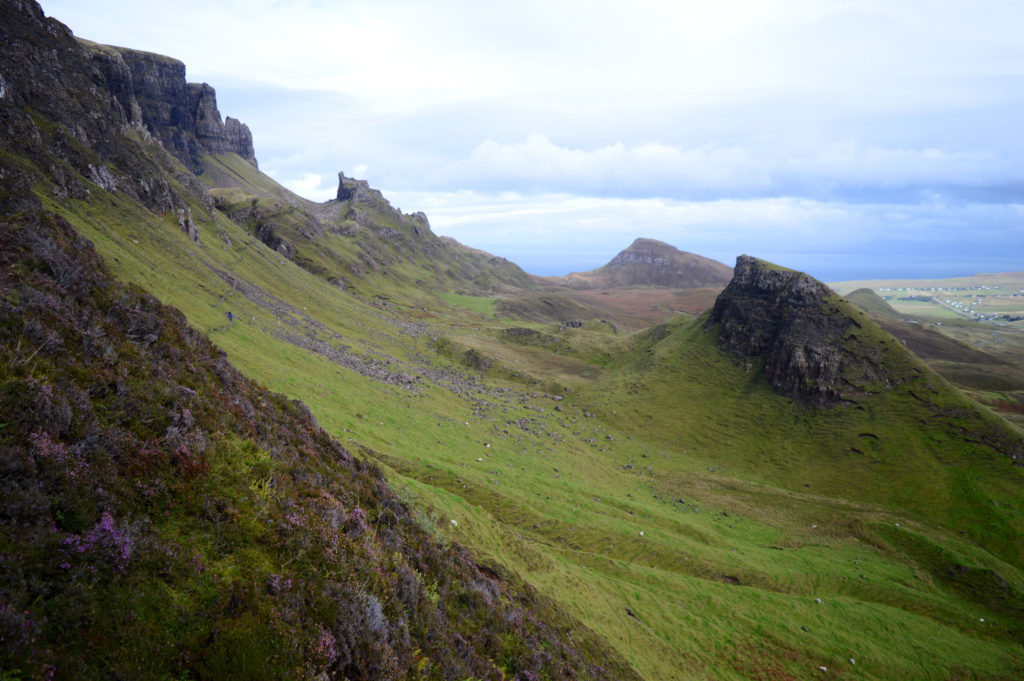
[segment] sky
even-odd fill
[[[249,124],[261,170],[300,195],[320,202],[335,197],[338,173],[367,180],[403,211],[425,211],[435,232],[510,259],[531,273],[548,275],[596,269],[638,237],[654,238],[731,265],[738,254],[750,254],[832,281],[873,278],[946,277],[1024,268],[1024,3],[1001,0],[629,0],[527,0],[486,2],[455,0],[149,0],[142,4],[116,0],[42,0],[43,10],[86,39],[170,55],[185,62],[189,82],[207,82],[216,88],[220,112]]]

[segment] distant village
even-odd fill
[[[932,303],[963,317],[978,321],[998,323],[1024,321],[1024,289],[1019,289],[1015,292],[996,285],[979,285],[958,287],[881,287],[877,289],[879,296],[891,303],[908,302]],[[1007,311],[1005,305],[1000,305],[1000,310],[983,309],[998,301],[1004,301],[1010,299],[1022,299],[1020,306]]]

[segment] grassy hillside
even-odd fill
[[[341,190],[350,193],[346,199],[315,204],[298,197],[263,174],[235,154],[206,156],[202,180],[207,183],[218,211],[240,225],[278,254],[342,289],[368,296],[378,296],[395,285],[402,287],[404,303],[422,305],[429,302],[437,292],[486,293],[529,290],[536,287],[532,278],[511,262],[433,235],[423,213],[407,215],[391,207],[380,194],[363,183],[340,176]]]
[[[1024,329],[1002,321],[980,321],[953,315],[940,322],[933,316],[936,302],[915,303],[920,308],[916,316],[903,315],[897,312],[868,287],[849,293],[848,298],[863,309],[888,331],[949,381],[1018,426],[1024,426]],[[1013,275],[981,275],[972,279],[974,286],[961,286],[962,291],[976,292],[980,288],[990,292],[1001,281],[1014,281]],[[935,286],[925,286],[923,282],[910,287],[915,290],[934,290]],[[975,297],[974,302],[983,300]]]
[[[538,333],[557,339],[553,348],[515,342],[503,330],[517,326],[462,305],[415,316],[397,286],[385,291],[387,306],[348,294],[276,255],[245,231],[219,217],[202,227],[202,250],[171,225],[152,223],[146,249],[63,206],[122,276],[134,278],[182,308],[242,369],[270,387],[306,401],[328,431],[385,466],[442,533],[529,582],[607,640],[646,679],[802,677],[819,666],[844,669],[863,678],[945,678],[971,668],[979,678],[1013,678],[1020,650],[1020,473],[1005,460],[950,435],[953,420],[940,429],[904,428],[926,416],[906,397],[873,403],[851,413],[806,413],[720,354],[699,321],[680,320],[628,340],[599,329],[567,329],[541,324]],[[141,215],[107,218],[107,224],[138,224]],[[222,313],[229,306],[240,319],[230,326]],[[966,587],[948,574],[969,574]],[[216,274],[231,265],[231,279]]]
[[[141,660],[153,641],[163,677],[268,676],[312,678],[327,668],[337,678],[593,678],[603,666],[608,678],[681,679],[1016,679],[1024,675],[1024,471],[1010,459],[1021,433],[955,391],[896,340],[836,296],[822,302],[820,313],[858,322],[834,346],[877,362],[878,372],[842,376],[864,388],[840,405],[814,410],[774,392],[759,361],[741,362],[719,349],[719,329],[689,315],[634,333],[599,320],[529,314],[548,305],[566,311],[583,302],[527,290],[513,265],[433,237],[422,219],[397,213],[364,186],[337,202],[309,205],[231,154],[207,159],[203,186],[145,137],[113,124],[90,135],[118,153],[83,144],[59,119],[63,105],[32,116],[0,108],[0,114],[37,133],[3,141],[0,168],[91,243],[110,275],[138,289],[91,279],[88,311],[107,325],[91,339],[70,332],[85,313],[74,291],[76,259],[39,256],[46,237],[88,254],[67,230],[5,245],[2,287],[5,325],[4,462],[24,466],[3,482],[25,495],[46,475],[45,498],[5,517],[3,623],[10,630],[41,626],[51,641],[73,632],[59,652],[86,676],[133,676],[134,669],[92,660]],[[39,401],[62,380],[96,411],[105,437],[157,448],[138,481],[97,453],[103,485],[80,485],[65,453],[100,430],[50,431],[86,408]],[[170,579],[154,558],[139,572],[119,572],[116,551],[76,558],[73,579],[52,559],[68,535],[112,549],[138,521],[137,546],[155,536],[173,557]],[[210,467],[188,479],[191,459],[174,458],[189,397],[176,384],[196,392]],[[32,637],[4,649],[3,675],[20,679],[44,674],[50,648],[19,656]],[[320,628],[353,643],[354,668],[324,661]],[[93,375],[109,360],[131,375],[132,399]],[[15,192],[4,189],[5,235],[27,219]],[[429,648],[403,638],[402,627],[434,627]],[[165,182],[170,202],[150,201],[138,186]],[[293,512],[312,533],[272,531]],[[382,607],[342,616],[370,592]],[[380,464],[397,497],[376,481],[367,463]],[[119,620],[105,620],[99,606],[113,597]],[[292,578],[294,592],[267,584],[274,574]],[[192,330],[141,290],[182,311]],[[204,338],[215,344],[247,379],[232,373]],[[243,651],[282,651],[272,665]],[[374,530],[362,534],[356,507],[366,511]],[[158,480],[176,493],[162,496],[146,497]],[[112,167],[117,183],[91,170],[97,164]],[[240,395],[254,407],[251,414],[230,404]],[[361,622],[354,632],[334,631],[344,620]],[[527,312],[504,307],[518,296]],[[302,399],[314,420],[287,399]],[[193,544],[204,558],[196,576]],[[335,570],[343,593],[330,592]]]
[[[512,576],[476,564],[386,487],[378,470],[355,457],[319,428],[309,410],[242,377],[207,339],[187,327],[180,313],[133,288],[107,279],[92,248],[58,217],[35,214],[0,223],[2,239],[0,430],[3,506],[0,516],[0,672],[4,678],[262,679],[305,678],[440,679],[447,678],[624,678],[632,675],[605,644]]]

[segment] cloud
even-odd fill
[[[708,145],[685,147],[655,143],[628,145],[619,142],[590,150],[558,145],[542,134],[530,134],[524,141],[504,144],[489,140],[478,145],[468,156],[443,166],[431,176],[433,187],[496,190],[508,188],[524,191],[562,191],[603,196],[637,197],[708,198],[802,195],[812,197],[841,196],[873,189],[905,189],[909,200],[917,201],[922,187],[973,187],[1024,183],[1024,165],[987,151],[945,151],[932,147],[918,149],[878,147],[851,141],[836,142],[804,150]]]
[[[933,194],[916,204],[846,203],[790,197],[693,201],[659,198],[604,198],[559,194],[536,195],[461,191],[450,193],[396,193],[389,199],[427,211],[434,231],[510,259],[536,274],[564,274],[599,267],[639,236],[654,238],[729,264],[741,253],[748,253],[803,270],[829,281],[877,276],[934,276],[1020,269],[1019,253],[1024,251],[1024,204],[1005,205],[952,202]]]
[[[278,178],[279,182],[292,191],[301,196],[316,201],[326,201],[335,197],[337,188],[336,185],[328,186],[323,186],[324,176],[314,173],[305,173],[300,179],[284,179]]]
[[[994,0],[820,2],[816,0],[679,1],[523,0],[514,4],[440,0],[428,4],[409,0],[153,0],[144,4],[105,0],[43,0],[44,9],[85,38],[169,54],[186,62],[189,80],[205,80],[216,87],[221,111],[250,124],[261,168],[310,199],[331,198],[337,171],[365,178],[408,210],[425,210],[439,229],[534,268],[547,267],[547,253],[579,254],[576,270],[598,265],[640,234],[730,261],[738,252],[775,253],[785,265],[824,263],[834,272],[855,259],[863,266],[933,261],[958,272],[992,261],[1017,269],[1006,254],[1024,253],[1019,207],[1024,201],[1024,136],[1017,133],[1024,110],[1024,4]]]

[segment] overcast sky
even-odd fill
[[[831,280],[877,277],[953,276],[986,271],[1024,271],[1024,3],[1007,0],[867,0],[533,1],[147,0],[41,0],[44,10],[87,39],[171,55],[186,62],[188,80],[216,87],[220,111],[250,125],[261,169],[301,195],[318,201],[334,198],[338,172],[365,179],[405,212],[424,210],[436,232],[511,259],[532,273],[557,275],[599,267],[641,235],[729,263],[744,252]]]

